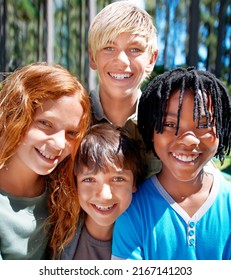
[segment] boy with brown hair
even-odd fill
[[[136,185],[143,180],[142,175],[142,162],[140,158],[139,149],[136,141],[130,137],[126,130],[122,128],[114,126],[106,122],[91,126],[81,143],[75,159],[75,167],[74,171],[76,187],[78,194],[79,203],[75,210],[78,215],[76,230],[73,240],[63,249],[61,256],[61,260],[111,260],[112,234],[115,220],[128,208],[132,199],[132,195],[136,190]]]

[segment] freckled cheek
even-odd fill
[[[22,137],[22,141],[26,143],[30,143],[34,141],[35,142],[44,141],[42,142],[46,141],[47,137],[47,135],[42,131],[38,129],[34,129],[30,128],[25,134],[23,138]]]

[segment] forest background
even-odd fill
[[[96,87],[97,79],[96,73],[89,68],[89,62],[87,50],[87,36],[90,23],[93,17],[105,6],[116,1],[104,0],[0,0],[0,83],[7,74],[22,66],[35,61],[45,61],[58,63],[64,66],[80,79],[88,91]],[[227,87],[231,96],[231,0],[138,0],[133,2],[148,12],[152,17],[158,33],[159,56],[152,75],[158,74],[178,66],[195,66],[201,69],[205,69],[215,74]],[[221,168],[231,181],[231,157],[229,156]],[[144,81],[143,88],[147,85]]]

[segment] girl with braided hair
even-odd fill
[[[113,259],[126,259],[191,260],[195,259],[206,260],[231,259],[231,184],[209,163],[214,156],[219,158],[222,164],[225,156],[230,153],[231,141],[231,99],[225,87],[212,73],[191,68],[177,68],[158,76],[151,81],[141,96],[138,112],[138,127],[148,150],[152,150],[162,162],[162,170],[157,174],[145,180],[134,195],[130,207],[120,216],[116,222],[113,234]]]

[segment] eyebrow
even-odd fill
[[[168,117],[178,118],[178,113],[176,112],[173,113],[173,112],[166,111],[163,117],[165,118]],[[205,106],[202,106],[200,114],[200,119],[202,118],[206,118],[206,113],[204,107]],[[209,117],[208,115],[208,117],[211,118],[212,115],[208,108],[207,109]],[[200,112],[196,111],[196,119],[194,120],[198,119],[199,115],[197,114]],[[180,112],[181,114],[181,111]]]
[[[92,175],[95,176],[98,172],[102,172],[104,173],[102,169],[99,168],[97,172],[94,171],[96,170],[90,170],[85,172],[81,172],[78,174],[77,175],[77,176],[81,175],[82,176],[88,176]],[[112,167],[113,169],[113,171],[104,172],[106,173],[121,174],[126,174],[127,171],[130,171],[130,169],[126,169],[122,168],[124,169],[119,168],[119,170],[117,170]]]
[[[138,44],[143,46],[147,46],[148,45],[144,37],[140,36],[133,38],[128,41],[129,46],[130,45],[134,44]],[[118,45],[116,40],[114,39],[113,41],[111,40],[106,43],[105,46],[110,44],[114,45]]]

